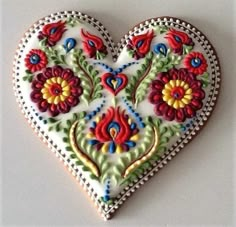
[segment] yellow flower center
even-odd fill
[[[41,90],[42,95],[43,93],[43,97],[48,103],[52,104],[56,104],[56,105],[61,102],[65,101],[65,100],[69,95],[70,97],[70,87],[67,81],[63,79],[60,77],[54,77],[47,79],[46,82],[45,81],[44,86]]]
[[[192,101],[192,90],[186,82],[181,80],[171,80],[166,84],[165,85],[163,91],[162,89],[163,100],[170,106],[176,109],[183,108]]]

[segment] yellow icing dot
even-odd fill
[[[173,105],[174,108],[177,109],[179,108],[179,101],[177,100],[176,99]]]
[[[180,80],[176,80],[176,85],[177,87],[180,86],[181,82]]]
[[[185,93],[186,94],[190,95],[191,93],[192,95],[192,89],[190,88],[186,90]]]
[[[94,136],[92,132],[90,132],[86,134],[86,137],[89,139],[93,138]]]
[[[165,83],[165,89],[170,90],[170,92],[172,88],[168,82],[166,85]]]
[[[57,81],[58,84],[61,84],[63,80],[61,77],[57,77],[56,81]]]
[[[108,151],[108,149],[109,143],[104,143],[104,144],[101,149],[102,153],[107,153]]]
[[[134,141],[138,141],[140,138],[138,134],[135,135],[130,138],[130,140]]]
[[[173,89],[176,85],[175,80],[170,80],[169,83],[172,87]]]
[[[120,145],[117,145],[116,148],[116,152],[118,153],[122,153],[123,151]]]
[[[172,98],[170,98],[167,100],[166,100],[168,104],[168,105],[172,106],[174,104],[175,100],[175,99],[171,97]]]

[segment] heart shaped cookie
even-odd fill
[[[206,37],[196,28],[190,24],[179,19],[170,17],[159,17],[142,22],[136,26],[115,45],[111,37],[102,24],[92,17],[73,11],[53,14],[38,21],[26,32],[20,43],[15,56],[13,71],[13,78],[15,94],[20,107],[27,120],[38,135],[58,157],[62,160],[91,198],[104,219],[109,219],[126,199],[167,163],[188,143],[193,139],[207,121],[213,110],[218,95],[220,84],[220,69],[219,62],[214,49]]]

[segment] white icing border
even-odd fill
[[[36,22],[24,35],[19,45],[14,58],[13,69],[13,85],[17,102],[18,102],[22,112],[30,125],[38,135],[47,145],[64,164],[88,194],[94,203],[104,220],[110,219],[114,213],[126,200],[132,194],[142,185],[169,162],[200,130],[211,114],[215,105],[219,91],[220,85],[220,67],[218,59],[214,49],[206,37],[197,29],[188,23],[179,19],[171,17],[160,17],[147,20],[141,23],[127,33],[116,46],[108,32],[102,24],[94,18],[82,13],[74,11],[64,11],[62,12],[55,13]],[[44,131],[37,127],[33,117],[29,115],[28,107],[27,107],[22,99],[18,84],[19,68],[20,61],[17,60],[21,57],[21,53],[25,47],[26,40],[31,37],[31,33],[35,33],[40,27],[57,19],[65,19],[71,17],[87,22],[98,30],[107,43],[112,55],[114,61],[116,61],[120,53],[127,43],[128,39],[147,28],[158,25],[164,25],[183,30],[195,38],[203,47],[210,61],[210,66],[212,70],[212,79],[211,88],[205,105],[199,117],[197,117],[193,127],[184,134],[182,136],[164,155],[162,159],[153,164],[153,167],[144,172],[141,176],[139,180],[130,184],[117,196],[113,204],[109,206],[98,201],[98,196],[94,190],[83,176],[83,175],[74,165],[70,163],[70,158],[51,141]]]

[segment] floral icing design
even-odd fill
[[[154,39],[154,33],[152,29],[151,31],[147,31],[146,33],[132,37],[132,38],[129,42],[127,46],[127,49],[129,53],[130,53],[133,58],[137,60],[141,58],[144,58],[146,54],[150,51],[150,47],[153,37]]]
[[[104,45],[103,40],[99,37],[81,29],[81,36],[83,39],[83,46],[84,50],[88,55],[91,59],[92,58],[99,60],[103,59],[108,53],[107,51],[107,47]]]
[[[66,53],[70,52],[76,45],[77,43],[75,39],[73,38],[67,38],[64,43],[63,48],[65,49]]]
[[[197,80],[194,74],[190,72],[186,69],[177,69],[173,68],[167,72],[160,73],[157,75],[157,79],[152,82],[151,87],[151,91],[149,95],[149,101],[155,105],[154,110],[157,116],[163,116],[163,118],[169,121],[175,120],[178,122],[182,122],[186,120],[186,118],[191,118],[196,115],[196,111],[201,109],[203,104],[202,101],[205,97],[205,93],[202,87],[201,81]]]
[[[183,54],[183,47],[184,45],[189,46],[194,46],[194,44],[192,40],[186,33],[180,31],[174,30],[176,29],[171,28],[166,34],[165,38],[167,39],[169,46],[173,49],[174,53],[181,55]]]
[[[46,66],[48,62],[46,54],[42,50],[38,49],[32,49],[26,56],[25,61],[25,65],[28,70],[32,73],[39,71],[46,67]]]
[[[185,67],[191,72],[197,75],[201,75],[205,72],[206,72],[208,65],[206,60],[202,53],[198,52],[191,52],[185,57],[184,62]]]
[[[111,62],[111,56],[107,59],[103,60],[108,53],[108,45],[98,32],[94,32],[78,21],[70,21],[66,20],[48,24],[44,26],[39,33],[37,41],[42,40],[25,57],[24,61],[26,69],[22,79],[28,82],[31,100],[36,104],[31,107],[39,110],[34,113],[44,125],[48,127],[48,131],[63,134],[62,139],[65,151],[76,167],[87,173],[91,181],[97,181],[98,185],[103,186],[102,203],[112,204],[114,200],[114,189],[125,186],[139,179],[141,174],[149,170],[156,161],[160,160],[168,149],[170,139],[174,140],[189,130],[203,106],[205,95],[204,89],[211,83],[211,76],[207,71],[207,56],[195,50],[193,41],[187,33],[172,28],[155,26],[150,27],[133,36],[129,39],[125,38],[126,47],[122,50],[114,48],[109,51],[112,56],[117,49],[115,57],[116,63]],[[73,27],[75,34],[65,31]],[[119,59],[119,53],[122,57],[124,51],[124,59]],[[82,99],[85,105],[78,105]]]
[[[97,118],[97,120],[93,122],[91,128],[90,126],[90,131],[87,135],[90,144],[94,146],[98,150],[102,149],[100,150],[104,153],[120,153],[125,151],[129,151],[129,149],[136,146],[136,142],[139,138],[138,134],[139,130],[137,127],[136,123],[132,122],[131,118],[125,113],[125,110],[121,111],[120,107],[115,108],[111,107],[102,116]]]
[[[66,113],[70,111],[71,107],[76,106],[79,102],[79,98],[83,91],[80,85],[80,79],[77,77],[75,77],[73,71],[69,69],[64,69],[59,66],[55,66],[51,68],[50,67],[46,68],[43,72],[38,74],[32,81],[32,87],[31,98],[33,102],[37,103],[39,110],[42,112],[49,111],[50,115],[54,117],[61,113]]]
[[[61,39],[63,34],[66,30],[65,26],[65,22],[59,21],[55,23],[52,23],[48,24],[43,27],[42,31],[39,32],[38,39],[41,40],[46,39],[46,44],[49,46],[55,46],[57,42]]]

